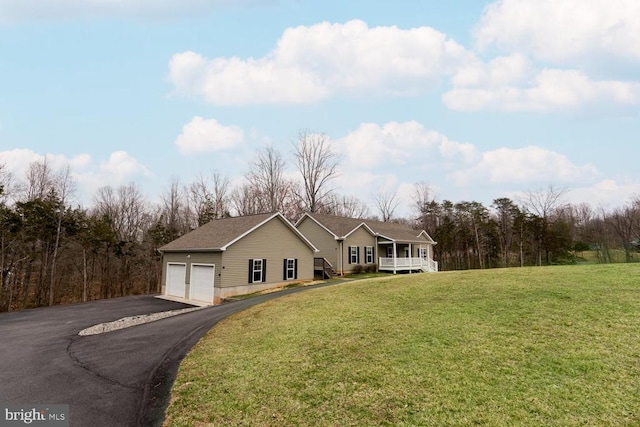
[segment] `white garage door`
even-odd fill
[[[190,299],[209,303],[213,303],[214,291],[214,283],[215,265],[192,265],[191,269],[190,290]]]
[[[180,297],[185,299],[186,287],[186,264],[167,264],[167,276],[166,291],[167,295]]]

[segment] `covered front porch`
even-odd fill
[[[438,263],[432,259],[431,254],[432,249],[431,245],[418,243],[386,242],[378,242],[379,253],[388,255],[385,257],[379,257],[378,266],[378,271],[390,271],[394,273],[401,272],[415,272],[419,271],[428,272],[438,272]]]

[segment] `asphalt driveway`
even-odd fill
[[[180,362],[196,342],[217,322],[232,314],[265,301],[318,286],[286,290],[191,312],[149,323],[98,335],[78,336],[79,331],[96,324],[116,320],[124,317],[185,308],[190,305],[158,299],[152,296],[136,296],[0,314],[0,402],[12,404],[70,404],[70,426],[152,426],[161,424],[171,388]]]

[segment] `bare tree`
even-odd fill
[[[142,236],[142,226],[145,220],[146,206],[146,202],[143,195],[135,184],[132,183],[128,185],[120,186],[115,190],[110,186],[102,187],[98,190],[94,199],[95,211],[97,216],[105,218],[110,223],[119,241],[130,242],[139,241]]]
[[[321,210],[321,213],[353,218],[368,218],[370,215],[369,207],[363,202],[354,196],[332,194],[327,197],[327,199]]]
[[[179,178],[173,177],[167,190],[160,195],[162,203],[162,215],[164,220],[164,224],[172,239],[174,239],[183,234],[189,231],[189,225],[185,223],[185,217],[187,213],[186,197],[186,193],[180,183]]]
[[[232,192],[230,197],[232,205],[235,211],[236,215],[243,216],[261,213],[259,200],[259,196],[256,192],[255,188],[246,182],[237,186]]]
[[[0,163],[0,203],[5,202],[7,198],[11,194],[13,190],[12,186],[13,182],[13,174],[8,169],[4,163]]]
[[[550,217],[554,210],[560,207],[563,203],[563,197],[567,192],[567,188],[559,188],[549,185],[546,190],[538,189],[540,190],[530,191],[526,192],[521,201],[526,209],[530,212],[542,218],[546,219]]]
[[[380,192],[375,198],[376,206],[383,222],[390,222],[393,218],[395,211],[399,205],[399,201],[397,199],[397,195],[395,192],[391,193],[387,192]]]
[[[636,209],[634,204],[627,204],[626,206],[614,210],[612,214],[609,215],[607,222],[613,229],[619,238],[622,246],[625,252],[625,256],[626,262],[631,262],[633,259],[632,252],[634,239],[638,237],[637,232],[637,224],[640,223],[640,210]]]
[[[540,220],[541,226],[537,237],[538,245],[538,265],[542,265],[542,253],[544,252],[546,256],[546,263],[550,263],[551,253],[548,246],[550,216],[563,204],[563,197],[567,191],[565,188],[557,188],[550,184],[546,190],[528,191],[523,197],[522,202],[525,208],[531,213],[537,216]]]
[[[49,306],[53,306],[54,298],[55,273],[58,254],[58,249],[60,245],[61,230],[64,213],[68,199],[75,191],[75,182],[71,174],[69,165],[65,167],[54,179],[55,191],[57,194],[59,201],[56,234],[52,259],[49,293]]]
[[[433,236],[438,228],[439,218],[438,212],[440,207],[436,200],[434,192],[430,184],[421,181],[414,184],[415,192],[415,197],[413,207],[412,207],[417,219],[420,228],[426,231]]]
[[[42,160],[38,160],[30,163],[26,172],[26,185],[24,188],[24,200],[29,201],[46,198],[51,192],[55,190],[55,179],[54,172],[50,165],[47,157],[45,156]]]
[[[285,201],[288,199],[291,188],[290,183],[285,179],[284,172],[285,164],[281,154],[274,147],[269,146],[259,152],[256,158],[252,164],[249,172],[246,177],[250,185],[252,186],[259,198],[260,210],[264,212],[279,212],[283,211]]]
[[[229,181],[225,176],[215,171],[210,177],[201,174],[197,176],[195,181],[189,186],[189,192],[191,209],[195,214],[198,227],[214,219],[223,217],[228,215],[229,205]]]
[[[304,193],[299,196],[304,200],[306,210],[313,213],[319,211],[322,205],[333,190],[329,186],[331,181],[337,176],[338,158],[331,148],[329,139],[325,134],[312,133],[308,131],[304,131],[299,134],[297,144],[294,152],[297,168],[302,178]]]

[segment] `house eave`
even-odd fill
[[[193,252],[199,253],[216,252],[222,252],[226,250],[226,248],[178,248],[174,249],[168,248],[170,249],[157,249],[158,252],[162,254],[168,252],[172,253],[176,252],[180,253]]]

